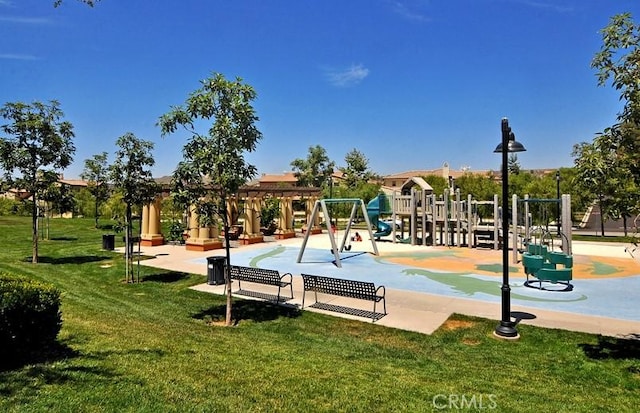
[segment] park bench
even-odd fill
[[[237,279],[239,290],[234,293],[255,296],[265,296],[259,294],[243,291],[241,285],[242,281],[267,285],[276,286],[278,287],[277,302],[281,301],[280,297],[281,289],[288,286],[290,289],[291,297],[283,301],[293,298],[292,279],[292,273],[286,273],[282,275],[276,270],[265,269],[261,268],[238,266],[232,265],[230,268],[230,277],[232,281]]]
[[[378,302],[383,301],[384,313],[381,315],[386,315],[385,286],[376,287],[374,283],[362,281],[344,279],[315,275],[305,274],[301,274],[303,281],[303,293],[302,308],[304,308],[305,297],[306,291],[313,291],[315,296],[315,305],[318,304],[318,293],[333,295],[364,300],[373,301],[373,312],[371,316],[373,322],[380,318],[380,314],[376,313],[376,306]],[[333,309],[325,305],[323,309]]]

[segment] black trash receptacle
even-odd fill
[[[102,249],[107,250],[113,251],[115,248],[115,235],[111,234],[104,234],[102,237]]]
[[[224,273],[226,260],[226,256],[212,256],[207,258],[207,283],[210,285],[220,285],[225,283],[225,278]]]

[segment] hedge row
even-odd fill
[[[29,355],[53,344],[61,328],[62,322],[60,308],[61,297],[60,291],[51,285],[28,279],[7,274],[0,273],[0,347],[3,351],[1,357],[19,357]]]

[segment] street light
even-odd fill
[[[508,235],[509,230],[508,213],[509,204],[508,199],[508,153],[526,151],[523,145],[515,140],[515,136],[511,129],[507,118],[501,119],[501,129],[502,137],[501,142],[493,152],[502,154],[502,249],[503,280],[501,288],[502,304],[502,314],[500,323],[495,329],[494,334],[500,337],[509,338],[514,338],[518,337],[518,333],[513,322],[511,321],[510,300],[509,272]]]
[[[555,175],[556,179],[557,187],[557,211],[556,218],[557,234],[559,238],[561,236],[560,225],[560,210],[561,206],[560,195],[560,171],[558,170]]]

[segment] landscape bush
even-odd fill
[[[0,347],[3,351],[0,357],[0,363],[2,357],[12,358],[19,357],[24,357],[54,344],[62,325],[62,321],[60,309],[61,299],[60,291],[52,285],[0,272]]]

